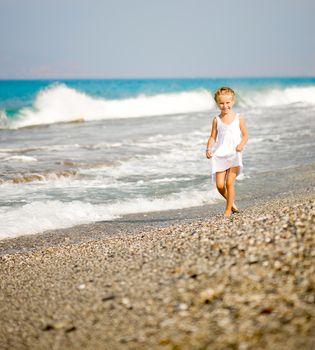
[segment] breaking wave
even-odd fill
[[[78,176],[78,171],[76,170],[62,170],[64,171],[56,172],[39,173],[15,174],[10,174],[4,175],[0,174],[0,185],[3,184],[15,184],[28,183],[38,181],[51,181],[62,180],[66,178],[74,177]]]
[[[239,103],[240,107],[271,107],[276,106],[287,105],[295,103],[300,103],[308,105],[315,105],[315,86],[309,86],[307,87],[289,87],[282,89],[278,88],[266,90],[249,92],[243,94]]]
[[[38,93],[32,106],[20,109],[16,115],[12,118],[7,117],[5,111],[0,111],[0,128],[7,128],[14,129],[25,127],[44,125],[56,123],[62,123],[79,122],[109,119],[148,117],[207,111],[214,109],[215,105],[212,94],[208,90],[204,89],[171,93],[159,94],[151,96],[145,95],[141,95],[132,98],[111,100],[100,97],[91,96],[83,92],[78,91],[63,84],[57,84],[44,89]],[[242,108],[251,107],[269,107],[293,104],[298,103],[315,106],[315,86],[292,87],[282,88],[272,88],[261,90],[253,90],[239,91],[240,99],[237,104]]]
[[[214,106],[213,98],[209,92],[204,90],[185,92],[162,94],[151,96],[142,95],[132,98],[116,100],[108,100],[104,98],[90,96],[84,93],[68,87],[64,85],[54,85],[39,92],[31,108],[22,108],[17,115],[12,119],[8,118],[3,111],[0,120],[0,124],[4,128],[17,128],[48,124],[66,122],[75,122],[121,118],[147,117],[154,116],[196,112],[200,111],[209,110]]]
[[[26,204],[18,208],[0,208],[0,214],[2,218],[0,225],[0,239],[38,233],[47,230],[70,227],[74,225],[104,220],[111,220],[125,214],[173,209],[177,209],[213,203],[220,197],[215,189],[210,191],[202,191],[184,192],[170,195],[164,198],[147,199],[143,198],[139,198],[122,202],[118,201],[111,204],[98,205],[76,201],[66,203],[58,200],[40,202],[38,201]]]

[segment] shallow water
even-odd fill
[[[124,214],[181,208],[214,203],[220,199],[213,184],[209,184],[209,162],[205,157],[205,146],[209,135],[212,118],[217,114],[211,95],[213,88],[218,82],[214,80],[164,80],[152,81],[115,81],[94,81],[52,82],[1,82],[2,87],[12,86],[6,95],[2,93],[2,123],[0,150],[1,181],[0,216],[0,237],[7,237],[43,231],[87,222],[112,219]],[[240,180],[241,187],[260,174],[314,163],[315,80],[243,80],[234,80],[234,86],[241,96],[235,110],[243,114],[247,122],[250,139],[243,156],[245,174]]]

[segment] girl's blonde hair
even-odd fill
[[[214,97],[214,99],[217,103],[218,101],[218,97],[221,95],[229,94],[232,95],[234,102],[236,99],[236,94],[235,92],[232,88],[228,87],[222,87],[220,88],[215,92]]]

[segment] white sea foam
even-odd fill
[[[121,118],[143,117],[195,112],[208,110],[215,106],[211,95],[208,91],[204,90],[185,92],[162,94],[152,96],[140,95],[137,97],[118,100],[108,100],[104,98],[93,97],[63,85],[55,85],[43,90],[37,95],[32,108],[22,108],[17,118],[8,124],[9,119],[2,115],[2,120],[1,124],[5,127],[16,128],[61,122],[84,121]]]
[[[104,220],[110,220],[126,214],[183,208],[212,203],[220,198],[215,189],[209,191],[202,191],[182,192],[178,194],[173,194],[163,198],[156,198],[152,200],[141,198],[105,205],[97,205],[76,201],[65,203],[57,200],[53,201],[37,201],[30,204],[26,204],[18,208],[12,207],[0,208],[0,215],[1,219],[0,226],[0,239],[37,233],[47,230],[70,227],[74,225]]]
[[[1,159],[0,161],[7,162],[24,162],[22,163],[31,162],[35,162],[38,160],[34,157],[26,156],[22,156],[14,155],[16,156],[11,156]]]
[[[62,122],[85,121],[124,118],[145,117],[207,111],[216,107],[210,92],[206,90],[199,90],[183,92],[161,94],[150,96],[142,95],[132,98],[114,100],[110,100],[99,97],[94,97],[61,84],[51,86],[39,92],[31,108],[22,108],[17,116],[13,119],[7,118],[5,112],[1,110],[0,119],[0,127],[5,128],[16,128]],[[239,104],[242,107],[268,107],[286,105],[294,103],[300,103],[308,105],[315,105],[315,86],[306,86],[304,87],[292,87],[261,90],[245,91],[240,93],[241,97]]]
[[[249,92],[242,95],[242,98],[239,103],[241,107],[269,107],[285,105],[296,103],[300,103],[310,105],[315,105],[315,86],[309,86],[307,87],[289,87],[282,89],[278,88],[266,90]]]
[[[117,142],[103,142],[95,144],[88,143],[90,144],[70,144],[72,143],[64,144],[59,144],[44,146],[19,147],[17,148],[0,148],[0,157],[2,154],[15,153],[24,153],[36,151],[65,151],[79,149],[81,148],[86,149],[99,149],[116,148],[122,146],[123,143]]]

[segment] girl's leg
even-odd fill
[[[220,194],[226,199],[227,199],[227,191],[225,183],[228,176],[229,171],[228,171],[229,169],[221,172],[217,172],[216,175],[216,186]],[[235,213],[239,212],[237,208],[233,202],[232,208],[232,212]]]
[[[226,216],[230,216],[232,212],[233,204],[234,206],[235,194],[235,189],[234,185],[237,174],[239,170],[239,167],[233,167],[229,169],[226,181],[226,191],[227,189],[226,197],[227,201],[225,213],[224,215]]]
[[[226,171],[218,172],[216,174],[216,186],[220,194],[225,198],[226,198],[226,194],[225,179],[227,171],[225,170]]]

